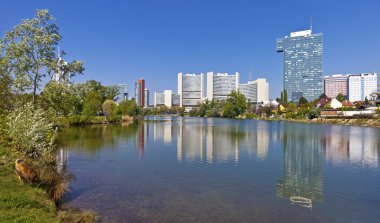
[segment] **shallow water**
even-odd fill
[[[380,130],[373,128],[248,120],[238,120],[203,118],[168,118],[148,117],[146,121],[127,126],[116,125],[66,128],[61,135],[61,168],[66,168],[75,174],[76,178],[71,184],[71,192],[66,196],[65,204],[95,210],[101,222],[354,222],[378,222],[380,218]]]

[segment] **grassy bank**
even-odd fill
[[[74,209],[61,210],[56,206],[55,202],[48,198],[45,190],[36,184],[31,185],[26,182],[20,182],[15,172],[14,166],[14,162],[17,157],[14,153],[0,146],[0,222],[26,222],[31,223],[36,222],[40,223],[45,222],[94,222],[95,218],[95,213],[85,211],[85,212]]]
[[[16,157],[4,149],[0,147],[0,218],[0,222],[61,222],[57,215],[57,211],[58,211],[54,202],[48,199],[46,192],[42,189],[24,182],[20,182],[14,171],[14,161]]]

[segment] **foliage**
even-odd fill
[[[81,99],[71,90],[71,88],[64,84],[58,83],[54,81],[50,81],[50,82],[46,84],[44,89],[41,93],[41,103],[42,107],[46,109],[50,108],[54,110],[56,115],[63,115],[68,116],[66,115],[77,113],[79,109]]]
[[[119,115],[124,115],[135,116],[140,114],[140,108],[136,103],[134,100],[125,100],[120,103],[119,104],[116,109],[116,114]]]
[[[299,100],[299,105],[304,105],[308,103],[307,99],[303,97],[300,97]]]
[[[364,105],[365,103],[365,105],[369,105],[369,101],[367,97],[365,97]]]
[[[102,101],[103,103],[102,97],[100,93],[96,91],[89,91],[91,92],[87,93],[84,103],[83,110],[83,115],[88,116],[94,116],[98,114],[98,112],[102,110]]]
[[[116,104],[113,100],[107,99],[107,101],[106,99],[102,105],[103,113],[106,117],[108,117],[113,116],[115,112],[116,108]]]
[[[347,99],[346,98],[342,93],[339,93],[336,98],[339,102],[342,102]]]
[[[28,90],[32,90],[33,94],[33,102],[35,102],[35,98],[37,91],[41,84],[42,78],[46,76],[46,72],[51,66],[56,59],[55,51],[55,47],[61,39],[58,26],[54,22],[54,18],[49,14],[48,10],[37,10],[35,18],[23,20],[20,24],[16,26],[10,31],[6,33],[4,41],[6,52],[6,56],[8,60],[15,77],[14,85],[22,93]]]
[[[23,107],[18,108],[8,115],[7,118],[8,132],[9,136],[12,140],[12,145],[19,151],[31,157],[36,157],[43,153],[47,152],[51,152],[54,148],[55,144],[54,144],[57,132],[53,127],[53,123],[51,119],[51,115],[46,111],[40,108],[35,108],[30,102]]]
[[[240,93],[240,91],[232,91],[230,95],[229,95],[223,108],[222,115],[223,117],[232,118],[236,117],[245,112],[248,106],[248,103],[244,95],[245,94]]]

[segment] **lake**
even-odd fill
[[[326,125],[271,121],[219,119],[212,118],[146,117],[144,121],[125,126],[121,125],[74,127],[63,129],[60,135],[60,158],[59,168],[67,169],[77,177],[71,183],[71,191],[67,194],[64,203],[85,209],[90,209],[96,212],[100,222],[299,222],[380,222],[380,129],[365,127]]]

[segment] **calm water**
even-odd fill
[[[76,178],[71,185],[72,189],[66,198],[66,204],[96,211],[101,222],[311,222],[380,222],[380,129],[371,128],[248,120],[207,119],[197,118],[164,118],[150,117],[146,121],[127,126],[116,125],[106,126],[76,127],[65,129],[61,135],[62,147],[62,166],[75,174]]]

